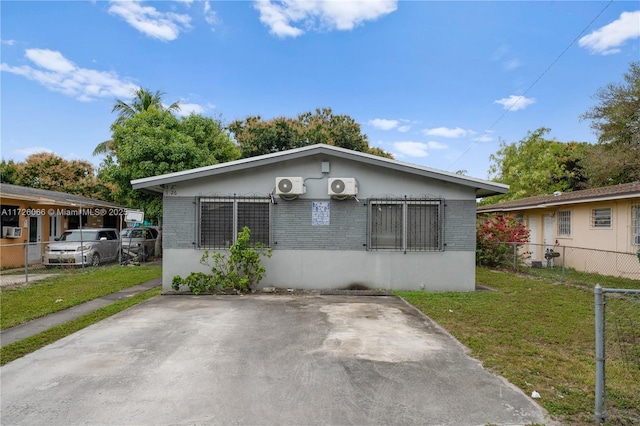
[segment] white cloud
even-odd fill
[[[412,157],[424,157],[428,156],[428,145],[424,143],[420,142],[406,141],[401,142],[395,142],[393,145],[394,149],[398,151],[400,154]]]
[[[15,40],[10,40],[0,39],[0,43],[3,44],[7,45],[12,46],[15,44]]]
[[[272,34],[282,38],[287,37],[296,37],[304,34],[306,30],[320,30],[324,29],[333,30],[351,30],[366,21],[375,20],[396,10],[397,6],[397,0],[378,0],[360,1],[356,0],[342,1],[334,1],[312,0],[305,1],[285,0],[275,3],[270,0],[259,0],[254,3],[255,7],[260,13],[260,21],[267,26]]]
[[[386,119],[376,118],[377,119],[369,120],[368,124],[376,128],[383,130],[391,130],[397,127],[399,123],[398,120],[390,120]]]
[[[182,101],[179,105],[180,109],[177,113],[177,115],[182,116],[187,116],[193,113],[197,114],[201,114],[205,111],[205,107],[202,106],[198,104],[192,103],[182,103]]]
[[[191,28],[190,23],[191,19],[188,15],[169,12],[160,12],[155,7],[142,5],[142,1],[138,0],[134,1],[112,1],[108,11],[112,14],[119,16],[124,19],[127,23],[142,33],[150,37],[165,41],[171,41],[176,39],[179,35],[181,31],[185,31]]]
[[[579,41],[580,46],[586,48],[592,53],[606,55],[620,52],[620,46],[625,42],[632,39],[640,38],[640,10],[632,12],[623,12],[618,19],[604,26],[581,38]]]
[[[118,75],[112,72],[100,71],[79,67],[67,59],[59,52],[46,49],[28,49],[24,55],[38,67],[24,66],[14,67],[2,62],[0,70],[22,76],[30,80],[36,81],[50,90],[62,93],[82,101],[89,101],[97,98],[112,97],[129,97],[131,93],[137,86],[130,81],[121,79]]]
[[[505,70],[510,71],[520,67],[522,65],[521,61],[515,58],[508,60],[503,63],[503,68],[504,66]]]
[[[524,109],[537,101],[533,98],[527,98],[523,96],[511,95],[509,97],[496,100],[494,102],[502,105],[504,109],[512,111],[516,111]]]
[[[432,150],[441,150],[448,149],[448,146],[445,144],[438,142],[434,141],[431,141],[427,142],[427,147]]]
[[[410,130],[411,128],[411,126],[409,125],[404,125],[399,127],[396,129],[400,132],[406,132]]]
[[[453,129],[445,127],[439,127],[437,128],[427,129],[423,130],[423,134],[430,136],[437,136],[449,138],[457,138],[467,136],[469,131],[458,127]]]
[[[493,140],[493,137],[490,135],[494,133],[494,131],[492,130],[487,130],[480,136],[474,139],[474,141],[479,142],[489,142]]]
[[[205,1],[204,4],[204,14],[205,20],[208,24],[212,26],[218,23],[218,19],[217,15],[215,11],[211,10],[210,3],[209,1]]]

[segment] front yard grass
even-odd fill
[[[162,269],[160,265],[132,267],[127,267],[116,265],[111,265],[81,270],[57,270],[49,271],[54,273],[61,272],[58,276],[37,281],[23,287],[7,288],[0,289],[0,329],[6,329],[29,321],[106,295],[162,276]]]
[[[447,330],[471,350],[471,356],[481,361],[486,368],[506,378],[529,395],[535,390],[542,396],[537,401],[563,424],[574,425],[594,424],[595,353],[594,296],[592,290],[501,272],[477,268],[476,284],[490,287],[498,291],[478,291],[471,293],[396,292]],[[625,425],[640,424],[640,381],[636,371],[619,375],[610,374],[607,378],[607,412],[611,414],[612,424]]]

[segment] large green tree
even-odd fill
[[[219,121],[195,114],[185,117],[177,118],[168,111],[155,108],[150,108],[129,118],[121,125],[112,125],[113,135],[112,148],[101,165],[99,176],[104,180],[115,184],[118,188],[114,193],[114,201],[129,207],[144,209],[146,216],[155,221],[161,217],[161,197],[132,190],[130,180],[174,172],[230,161],[239,158],[239,152]]]
[[[488,198],[483,202],[491,203],[503,200],[512,200],[539,195],[550,194],[556,191],[570,191],[584,188],[587,180],[582,163],[583,159],[592,147],[586,143],[571,142],[565,143],[545,138],[550,129],[542,127],[532,132],[528,132],[527,137],[516,143],[500,142],[500,150],[490,156],[491,163],[489,171],[492,180],[510,185],[510,191],[506,194]]]
[[[319,108],[314,111],[301,114],[294,118],[282,117],[265,120],[258,116],[250,116],[242,120],[233,121],[228,127],[233,134],[241,152],[243,158],[291,149],[321,143],[345,148],[391,158],[390,154],[377,147],[370,147],[366,135],[361,132],[360,126],[354,119],[347,115],[335,115],[330,108]]]
[[[111,192],[115,187],[98,179],[92,166],[89,162],[81,160],[66,160],[55,154],[48,152],[42,152],[30,155],[24,162],[15,163],[11,160],[2,162],[2,182],[34,188],[58,191],[104,200],[108,200]]]
[[[598,138],[598,142],[594,149],[586,159],[585,163],[591,178],[591,187],[630,182],[640,180],[640,62],[632,62],[629,71],[623,75],[623,81],[619,83],[610,83],[596,92],[593,98],[599,102],[582,115],[582,119],[591,120],[591,126]]]
[[[112,131],[116,128],[124,125],[127,119],[134,117],[134,116],[150,109],[165,110],[175,114],[180,111],[179,101],[174,102],[168,106],[164,106],[162,102],[162,96],[164,93],[156,90],[153,94],[150,90],[139,87],[132,90],[132,102],[126,102],[120,99],[116,99],[115,103],[112,109],[112,113],[117,113],[118,116],[112,125]],[[113,147],[113,139],[99,143],[93,151],[93,156],[108,153]]]

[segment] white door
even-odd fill
[[[551,248],[555,245],[555,241],[553,237],[554,235],[554,216],[547,213],[544,217],[544,226],[543,233],[544,241],[543,243]]]
[[[41,252],[42,240],[42,216],[30,216],[28,220],[29,220],[29,236],[28,259],[28,263],[38,262],[41,260],[42,250]]]

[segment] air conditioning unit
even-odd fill
[[[305,193],[306,189],[304,185],[304,179],[301,177],[276,177],[276,195],[300,195]]]
[[[2,235],[6,238],[18,238],[22,237],[22,228],[18,227],[3,227],[2,230],[3,231]]]
[[[357,195],[358,191],[356,179],[354,178],[328,178],[328,194],[332,196],[352,196]]]

